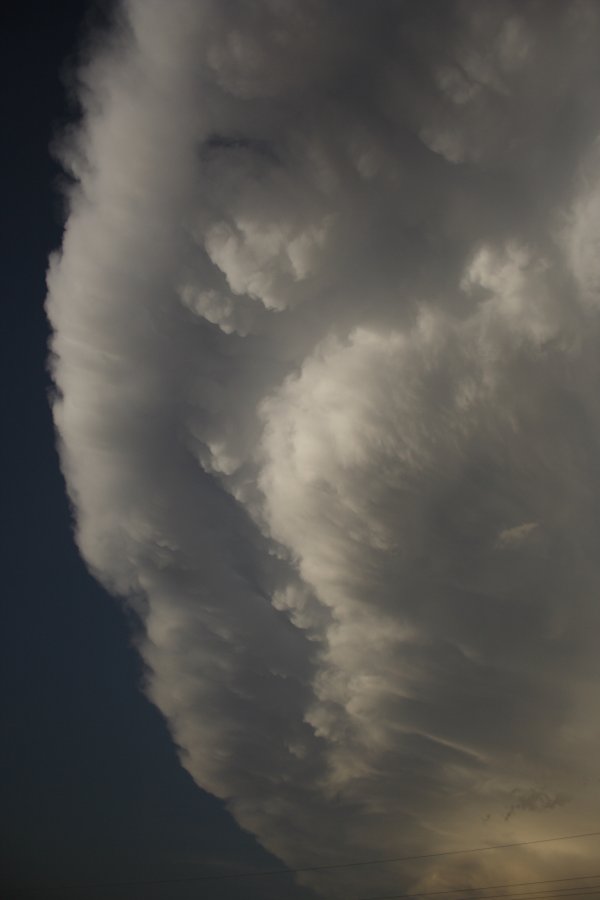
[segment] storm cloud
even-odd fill
[[[599,806],[599,734],[600,352],[600,7],[594,2],[403,2],[127,0],[78,72],[82,120],[59,151],[71,180],[63,245],[49,263],[47,311],[53,327],[54,416],[82,554],[97,577],[134,606],[144,626],[138,646],[148,668],[148,693],[168,720],[184,764],[199,785],[225,800],[237,821],[290,867],[537,839],[595,829]],[[355,892],[558,877],[593,862],[595,844],[583,841],[351,873]],[[347,882],[334,872],[305,874],[304,880],[332,896],[346,896]]]

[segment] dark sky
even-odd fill
[[[47,255],[61,238],[61,204],[56,188],[59,171],[48,153],[53,133],[74,112],[67,105],[61,76],[76,47],[86,3],[34,3],[16,5],[5,21],[2,40],[3,168],[6,177],[3,200],[2,271],[3,389],[3,587],[0,661],[2,667],[1,866],[5,897],[50,896],[48,888],[65,884],[180,877],[196,874],[200,864],[221,860],[225,866],[274,865],[250,837],[240,832],[218,801],[200,791],[180,765],[162,717],[140,692],[141,665],[130,644],[130,627],[122,610],[88,574],[73,544],[69,511],[59,468],[47,395],[46,348],[48,329],[43,309]],[[198,888],[166,887],[81,888],[59,893],[55,896],[166,897],[198,896]],[[211,896],[252,896],[248,883],[241,893],[211,885]]]

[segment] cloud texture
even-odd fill
[[[80,73],[81,124],[63,145],[62,160],[72,177],[63,247],[51,260],[48,278],[57,430],[82,553],[102,582],[134,604],[145,626],[139,648],[149,668],[148,693],[167,717],[185,765],[200,785],[225,800],[238,822],[290,866],[419,853],[594,830],[598,825],[599,663],[600,329],[600,8],[594,2],[402,2],[128,0]],[[597,842],[580,842],[351,872],[354,892],[556,877],[585,870],[597,855]],[[303,876],[330,896],[348,896],[342,873]]]

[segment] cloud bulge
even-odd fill
[[[290,866],[422,853],[595,830],[598,810],[598,537],[600,160],[597,156],[600,10],[588,2],[317,3],[127,0],[79,73],[82,120],[60,151],[72,181],[62,249],[49,261],[47,310],[53,329],[54,414],[81,552],[98,578],[136,606],[145,630],[139,646],[149,671],[148,692],[169,722],[184,763],[199,785],[224,799],[239,823]],[[352,873],[353,890],[404,889],[570,875],[594,860],[594,843],[581,842],[437,861]],[[324,894],[346,896],[342,873],[302,876]]]

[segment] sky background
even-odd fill
[[[2,648],[2,875],[10,897],[58,896],[303,898],[310,893],[288,879],[176,883],[201,874],[411,855],[598,831],[600,796],[598,707],[600,412],[597,404],[600,270],[599,58],[600,10],[595,2],[318,3],[127,0],[110,26],[84,3],[23,4],[8,17],[2,39],[5,196],[2,245],[4,454]],[[598,856],[598,837],[347,873],[308,874],[304,882],[331,898],[589,874]],[[46,359],[52,338],[54,393]],[[59,464],[51,406],[62,442]]]

